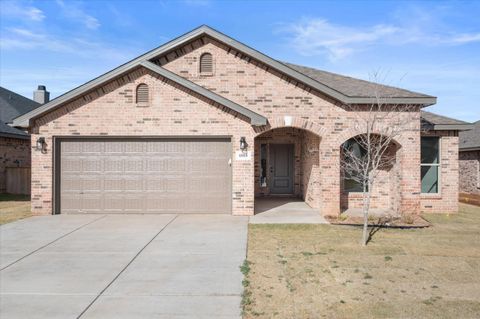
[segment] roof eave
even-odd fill
[[[460,147],[459,150],[460,152],[465,151],[480,151],[480,146],[476,146],[474,147],[462,147],[464,148]]]
[[[28,135],[19,135],[21,134],[8,133],[0,132],[0,137],[12,138],[16,139],[29,140],[30,138],[30,136]]]
[[[474,126],[472,124],[466,123],[468,124],[437,124],[433,125],[433,130],[437,131],[444,130],[464,131],[473,129]]]
[[[386,104],[409,105],[419,105],[423,107],[430,106],[437,103],[437,97],[418,97],[414,98],[408,97],[389,97],[381,98],[383,97],[378,98],[374,97],[347,97],[345,104],[366,104],[379,103]]]

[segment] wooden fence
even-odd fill
[[[29,195],[31,187],[31,167],[7,167],[5,172],[6,178],[6,192],[10,194],[22,194]]]

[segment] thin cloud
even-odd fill
[[[6,17],[13,18],[17,18],[30,21],[39,22],[43,21],[46,17],[43,11],[36,7],[32,6],[23,6],[19,3],[11,1],[5,1],[0,3],[0,8],[1,16]]]
[[[290,37],[290,43],[300,54],[308,56],[319,55],[325,55],[332,61],[336,61],[347,57],[357,52],[367,50],[374,45],[385,45],[396,46],[409,44],[428,45],[461,45],[469,43],[480,42],[480,33],[458,33],[452,32],[441,34],[430,34],[425,32],[418,28],[413,24],[405,26],[390,24],[379,24],[361,28],[359,27],[340,25],[331,23],[325,19],[319,18],[309,18],[281,27],[279,31],[286,34]]]
[[[7,28],[2,34],[2,40],[0,43],[0,49],[5,51],[10,50],[39,50],[60,53],[65,53],[77,56],[88,58],[92,56],[103,57],[106,59],[121,62],[131,58],[132,54],[131,50],[117,48],[107,43],[95,42],[90,39],[85,39],[80,37],[70,36],[63,38],[44,32],[33,31],[25,28],[14,27],[16,28]]]
[[[82,24],[87,28],[93,30],[98,29],[101,25],[98,19],[91,15],[86,12],[81,8],[82,2],[69,2],[67,3],[62,0],[57,0],[57,5],[61,8],[64,15],[71,20],[76,21]]]

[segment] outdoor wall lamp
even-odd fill
[[[47,144],[44,137],[39,137],[36,142],[36,149],[37,151],[41,151],[42,154],[45,154],[47,151]]]
[[[248,145],[246,141],[245,137],[241,137],[240,140],[240,148],[243,152],[244,151],[247,149]]]

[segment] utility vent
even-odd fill
[[[147,105],[149,101],[149,89],[147,84],[140,84],[137,86],[136,93],[136,103],[139,104],[143,105]]]
[[[211,54],[209,53],[204,53],[200,58],[200,73],[213,73],[213,59]]]

